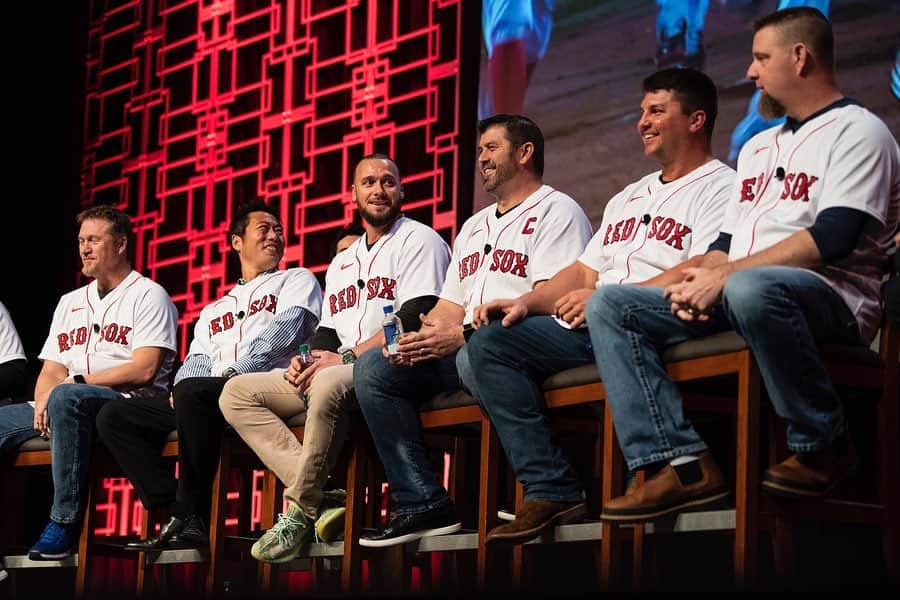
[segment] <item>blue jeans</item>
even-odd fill
[[[460,354],[464,370],[468,368],[465,345],[457,354],[425,362],[412,367],[391,365],[378,348],[363,353],[354,365],[354,387],[358,402],[385,470],[392,494],[397,503],[396,514],[418,514],[448,504],[451,500],[429,462],[417,405],[440,392],[460,390],[461,386],[456,364]]]
[[[109,401],[123,398],[121,393],[109,388],[85,384],[60,384],[52,389],[47,408],[51,431],[50,440],[52,462],[51,471],[54,487],[54,495],[50,516],[53,521],[62,524],[73,524],[79,522],[81,497],[88,480],[91,453],[95,430],[95,417],[100,408]],[[12,451],[25,441],[39,435],[33,428],[34,409],[28,404],[17,404],[0,408],[0,449]]]
[[[34,411],[29,403],[17,403],[0,407],[0,454],[12,454],[16,452],[19,446],[28,440],[39,436],[40,432],[33,429]]]
[[[467,345],[470,360],[479,369],[460,374],[467,387],[476,389],[479,398],[494,425],[517,479],[522,482],[526,498],[559,502],[578,502],[583,500],[582,486],[574,470],[564,455],[547,423],[546,410],[541,384],[549,376],[560,371],[592,363],[594,359],[587,330],[566,330],[548,316],[533,316],[505,329],[498,320],[474,332]]]
[[[667,346],[732,328],[745,339],[755,358],[775,412],[787,421],[787,445],[793,452],[807,452],[826,447],[846,430],[841,403],[818,354],[816,343],[860,344],[858,323],[841,298],[819,277],[802,269],[776,266],[742,270],[730,276],[723,290],[723,302],[707,323],[687,323],[672,315],[660,289],[609,285],[601,287],[590,299],[586,313],[599,369],[603,378],[620,445],[630,469],[700,451],[707,447],[683,414],[682,401],[676,384],[668,377],[660,354]]]

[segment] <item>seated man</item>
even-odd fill
[[[205,547],[208,541],[208,514],[211,503],[211,489],[219,458],[221,437],[226,423],[218,407],[218,398],[228,379],[240,373],[285,369],[299,342],[308,340],[317,324],[321,307],[321,289],[314,275],[304,268],[277,270],[285,250],[284,234],[275,209],[261,202],[240,206],[230,222],[226,239],[240,261],[241,277],[236,285],[201,311],[186,358],[176,374],[172,394],[146,402],[127,401],[108,406],[96,417],[99,434],[134,486],[146,509],[172,506],[172,516],[155,538],[126,544],[130,550],[156,550]],[[160,453],[168,435],[174,429],[178,432],[179,476],[176,483],[173,470]]]
[[[686,68],[660,70],[643,81],[644,96],[637,131],[643,142],[645,155],[657,161],[662,168],[626,187],[607,204],[601,226],[578,260],[555,275],[544,285],[513,300],[498,300],[476,308],[473,323],[479,327],[468,343],[468,358],[478,368],[461,372],[465,385],[476,392],[492,421],[518,480],[524,484],[525,505],[514,521],[491,530],[486,542],[525,542],[549,526],[584,516],[583,487],[548,427],[541,382],[558,371],[594,362],[588,330],[583,328],[585,303],[595,289],[608,284],[664,285],[682,280],[681,269],[696,263],[718,234],[735,171],[712,157],[711,140],[717,112],[716,85],[701,72]],[[502,319],[482,328],[492,316],[503,315]]]
[[[684,281],[663,289],[602,286],[589,301],[587,319],[620,444],[629,469],[649,468],[648,480],[605,505],[600,519],[612,522],[641,522],[721,498],[725,485],[704,443],[684,414],[678,388],[668,376],[660,354],[666,346],[727,329],[737,330],[751,348],[775,412],[787,421],[787,445],[794,455],[764,473],[763,491],[798,498],[824,496],[855,468],[857,460],[838,395],[817,352],[818,343],[869,344],[878,326],[881,275],[900,211],[900,150],[884,123],[857,103],[844,97],[836,85],[833,67],[833,37],[830,23],[814,8],[793,8],[773,13],[756,22],[749,77],[760,88],[768,116],[787,115],[786,125],[757,134],[741,151],[736,181],[719,239],[697,268],[687,269]]]
[[[350,408],[355,405],[352,395],[353,365],[358,355],[385,342],[381,326],[385,306],[394,305],[407,331],[420,329],[420,315],[434,307],[450,258],[446,242],[432,229],[400,215],[403,189],[396,163],[387,156],[376,154],[362,158],[355,170],[351,189],[366,231],[363,236],[336,257],[327,271],[324,314],[312,342],[314,363],[305,369],[297,356],[287,371],[242,375],[228,381],[219,402],[226,419],[285,485],[288,512],[279,516],[278,523],[255,543],[250,553],[259,560],[278,563],[293,559],[315,530],[320,539],[331,542],[342,529],[344,509],[342,497],[336,506],[323,497],[323,487],[337,459],[347,433]],[[299,443],[282,420],[306,412],[303,444]]]
[[[82,491],[88,481],[95,417],[103,406],[121,401],[148,403],[167,396],[167,384],[176,346],[177,310],[164,289],[132,269],[129,256],[133,236],[130,218],[114,207],[99,205],[83,210],[76,218],[80,226],[78,241],[83,275],[94,278],[91,283],[62,296],[56,308],[48,337],[39,356],[44,362],[35,386],[33,402],[0,407],[0,450],[13,452],[28,439],[42,435],[50,440],[54,494],[49,523],[29,554],[32,560],[57,560],[70,555],[78,536],[83,506]]]
[[[457,370],[466,371],[464,325],[470,323],[475,306],[489,300],[523,293],[553,276],[561,266],[572,262],[583,250],[590,235],[590,225],[582,209],[570,197],[542,183],[543,165],[543,137],[539,128],[526,117],[503,114],[479,122],[479,163],[485,190],[497,198],[497,202],[469,218],[459,232],[439,301],[423,320],[421,330],[401,337],[398,354],[389,360],[378,348],[361,355],[354,368],[354,385],[357,397],[385,470],[397,506],[390,524],[360,538],[362,546],[378,547],[397,544],[427,536],[451,533],[461,528],[448,494],[428,462],[417,404],[440,392],[461,389]]]

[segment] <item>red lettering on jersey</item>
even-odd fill
[[[532,217],[527,220],[523,229],[522,234],[526,235],[534,232],[534,228],[530,227],[531,223],[538,221],[537,217]]]
[[[620,233],[622,223],[621,221],[615,225],[612,238],[612,242],[618,242],[621,240]]]
[[[622,231],[622,240],[629,240],[633,234],[636,223],[636,218],[632,217],[624,221]]]
[[[665,218],[661,216],[656,216],[651,223],[650,231],[648,234],[648,238],[652,239],[657,237],[657,233],[659,225],[663,220]]]
[[[115,341],[120,344],[126,346],[128,345],[127,336],[132,329],[131,327],[120,325],[119,328],[118,335]]]
[[[82,345],[86,343],[88,335],[88,331],[86,327],[80,327],[70,332],[70,338],[74,338],[74,345]]]
[[[358,297],[357,290],[357,286],[349,286],[346,291],[347,303],[347,307],[352,307],[356,305]]]
[[[265,306],[265,310],[266,310],[274,314],[276,313],[277,305],[277,297],[270,293],[267,297],[268,301]]]
[[[462,259],[459,266],[459,277],[460,281],[464,280],[467,277],[476,273],[480,264],[480,253],[476,252]]]
[[[210,321],[210,330],[212,336],[223,331],[221,324],[221,318],[217,317]]]
[[[749,178],[743,180],[741,190],[740,202],[751,201],[755,200],[755,194],[753,190],[754,185],[757,183],[757,178]]]
[[[394,300],[395,298],[394,290],[396,286],[396,280],[391,279],[383,277],[381,277],[381,291],[379,295],[379,298]]]
[[[608,225],[607,231],[606,231],[603,244],[605,246],[610,244],[611,242],[611,234],[613,230],[613,226],[612,225]]]
[[[337,299],[336,295],[332,294],[329,298],[331,314],[333,315],[339,312],[339,310],[337,304]]]
[[[673,247],[678,250],[683,250],[683,238],[693,230],[689,227],[681,224],[677,224],[672,235],[666,242],[668,245]]]
[[[70,349],[71,345],[69,339],[69,335],[65,333],[61,333],[57,335],[59,352],[64,352]]]
[[[346,297],[347,289],[338,292],[338,312],[342,311],[347,309]]]
[[[528,262],[529,258],[527,255],[516,252],[515,255],[515,264],[510,272],[514,275],[520,276],[522,278],[527,278],[527,273],[525,268]]]
[[[659,228],[657,236],[657,239],[661,240],[665,240],[667,238],[674,228],[676,223],[673,218],[666,218],[662,223]]]
[[[108,342],[112,342],[116,337],[118,332],[118,328],[117,324],[113,323],[106,326],[103,331],[103,339]]]
[[[493,252],[493,259],[490,268],[491,271],[499,271],[503,273],[511,273],[526,279],[527,275],[525,268],[529,260],[527,255],[522,253],[509,250],[498,249]]]
[[[227,331],[233,327],[235,323],[234,315],[230,312],[226,312],[222,317],[222,323],[223,329]]]
[[[507,273],[511,270],[513,263],[514,258],[516,253],[511,250],[505,250],[503,253],[503,257],[501,261],[500,268],[502,272]]]
[[[783,184],[783,191],[780,197],[781,200],[785,199],[789,197],[792,183],[796,175],[795,173],[789,173],[785,178]]]
[[[377,277],[370,279],[367,283],[367,300],[371,300],[378,295],[380,281],[381,280]]]

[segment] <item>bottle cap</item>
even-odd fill
[[[393,305],[385,305],[383,308],[383,312],[386,314],[393,312]]]
[[[307,344],[301,344],[299,347],[299,353],[304,353],[309,352],[309,345]]]

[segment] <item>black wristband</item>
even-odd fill
[[[463,330],[463,335],[466,342],[468,342],[475,330],[471,323],[464,325]]]
[[[77,374],[72,376],[73,381],[76,383],[82,384],[86,384],[86,380],[82,374]]]

